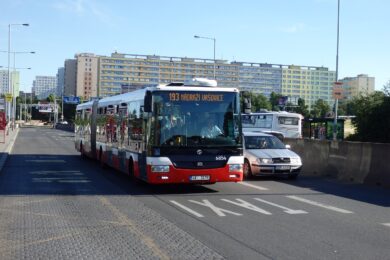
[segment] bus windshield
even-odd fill
[[[205,146],[209,147],[220,146],[237,146],[241,145],[241,139],[240,114],[238,94],[234,92],[220,92],[170,91],[162,91],[153,93],[153,115],[151,125],[150,142],[155,146],[175,146],[196,147]]]

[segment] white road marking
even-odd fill
[[[259,198],[254,198],[254,200],[256,200],[273,206],[283,209],[285,213],[290,214],[307,214],[307,212],[302,210],[295,210],[279,205],[275,203],[270,202]]]
[[[223,217],[227,215],[223,212],[238,216],[240,216],[243,214],[237,213],[232,211],[217,207],[207,200],[202,200],[203,202],[204,203],[192,200],[189,200],[190,202],[207,207],[214,211],[218,216]]]
[[[382,225],[389,227],[390,227],[390,223],[382,223]]]
[[[241,199],[236,199],[236,201],[233,201],[225,199],[220,199],[223,201],[233,204],[237,206],[243,207],[247,209],[251,210],[264,214],[268,215],[272,215],[273,214],[256,206],[252,204]],[[238,201],[240,202],[235,202]]]
[[[268,190],[268,188],[263,187],[255,185],[245,182],[238,182],[238,184],[239,184],[253,188],[260,190]]]
[[[340,213],[349,214],[354,213],[351,211],[339,208],[329,205],[323,204],[319,202],[313,201],[303,198],[296,196],[285,196],[288,198],[296,200],[302,202],[312,205],[324,208],[335,211]]]
[[[64,160],[57,160],[53,159],[55,160],[24,160],[27,162],[44,163],[66,163],[66,161]]]
[[[183,205],[173,200],[170,200],[170,202],[181,208],[194,215],[197,217],[204,217],[203,215]]]

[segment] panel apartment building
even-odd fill
[[[368,75],[364,74],[360,74],[355,77],[345,77],[339,81],[343,83],[342,87],[343,93],[343,99],[345,100],[349,100],[360,95],[367,95],[372,94],[375,90],[375,78],[373,77],[369,77]]]
[[[65,95],[81,96],[86,100],[92,97],[104,97],[126,92],[143,87],[172,82],[181,82],[195,77],[214,78],[214,59],[209,59],[147,55],[114,53],[110,56],[97,56],[93,54],[76,54],[74,59],[65,61]],[[323,99],[331,105],[333,104],[332,93],[333,83],[335,79],[335,72],[324,67],[302,66],[235,61],[229,62],[225,60],[216,60],[215,67],[216,77],[219,86],[228,87],[237,87],[243,90],[262,94],[269,96],[273,92],[288,96],[296,100],[300,97],[305,99],[310,109],[317,99]]]
[[[20,75],[19,71],[10,71],[11,80],[10,83],[10,89],[8,89],[8,70],[0,70],[0,94],[2,94],[11,93],[13,89],[14,96],[17,97],[19,96],[19,90],[20,82],[19,84],[20,79]]]
[[[33,82],[34,95],[38,97],[38,99],[43,99],[47,98],[50,94],[55,94],[57,90],[57,77],[55,76],[36,76],[34,81]]]

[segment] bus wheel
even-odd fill
[[[128,172],[129,176],[133,179],[135,179],[134,170],[134,163],[132,158],[131,157],[129,161]]]
[[[246,159],[245,158],[243,170],[244,178],[245,179],[249,179],[253,177],[249,161]]]
[[[102,148],[100,146],[99,155],[99,159],[100,167],[104,169],[105,167],[106,169],[106,164],[104,160]]]

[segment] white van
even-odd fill
[[[282,111],[283,112],[268,111],[270,112],[259,112],[247,114],[242,114],[242,125],[243,131],[248,132],[258,131],[267,132],[273,132],[273,131],[282,133],[286,138],[302,138],[302,124],[303,116],[299,114]]]

